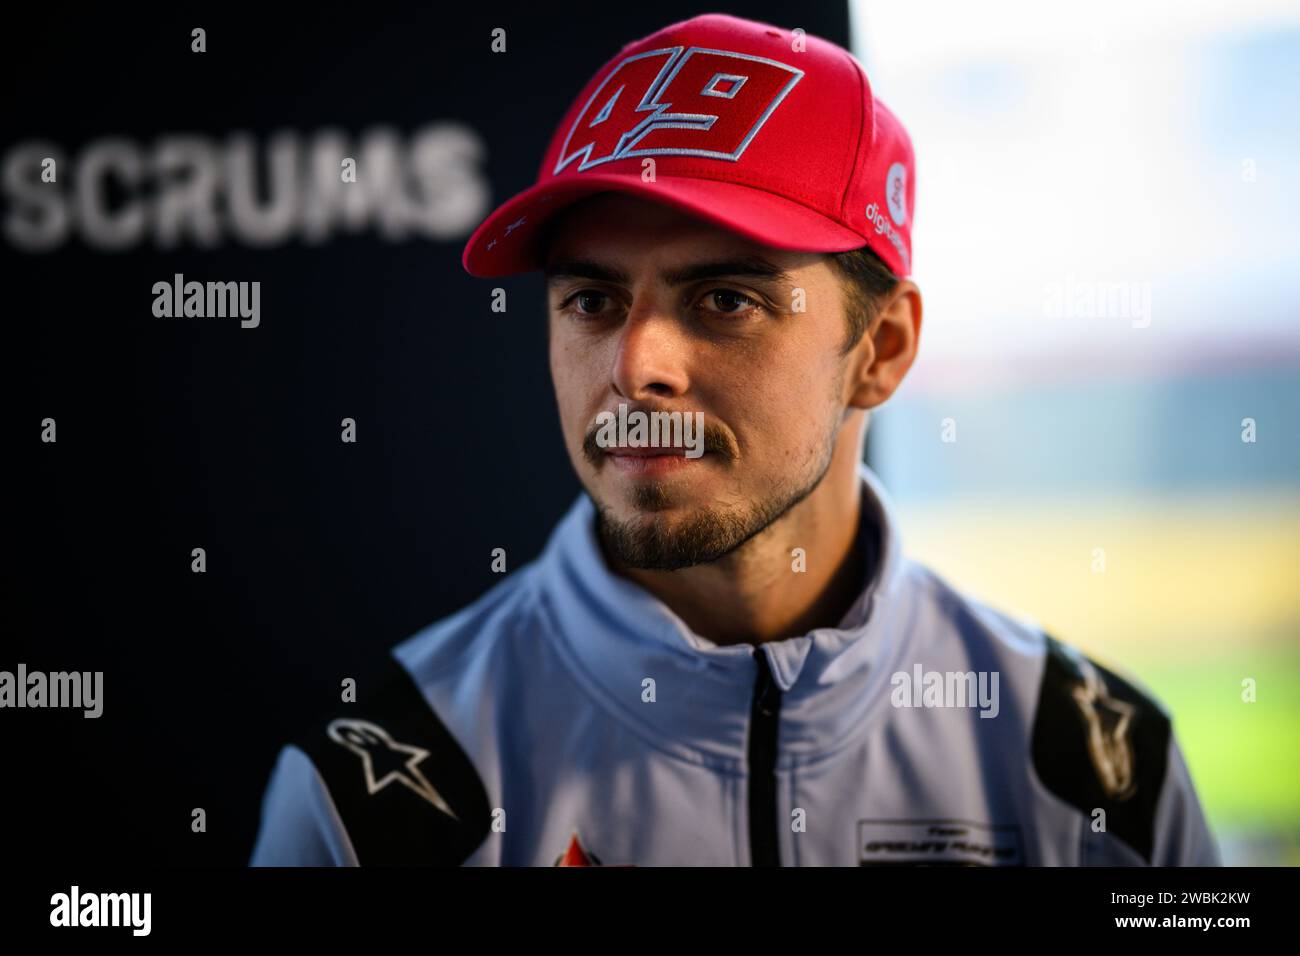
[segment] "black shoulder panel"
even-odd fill
[[[1122,678],[1085,657],[1079,651],[1045,634],[1047,654],[1033,727],[1032,756],[1035,772],[1046,788],[1090,817],[1097,808],[1105,810],[1106,830],[1124,841],[1150,863],[1153,853],[1157,803],[1166,774],[1171,721],[1158,704]]]
[[[293,743],[305,751],[323,778],[362,865],[423,864],[460,865],[478,848],[491,830],[491,812],[483,783],[470,759],[427,702],[407,670],[388,652],[382,664],[357,681],[357,703],[339,702],[332,713],[310,725]]]

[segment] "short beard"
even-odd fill
[[[713,562],[729,554],[766,529],[810,495],[824,479],[833,458],[834,437],[828,443],[816,476],[795,492],[777,492],[740,514],[705,508],[674,528],[664,516],[656,515],[647,520],[620,521],[612,517],[607,508],[593,498],[596,509],[596,529],[607,552],[619,565],[633,569],[671,571]],[[651,483],[640,486],[635,496],[636,507],[652,511],[664,508],[671,500],[662,486]]]

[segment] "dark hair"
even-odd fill
[[[845,305],[848,318],[849,334],[843,350],[845,355],[856,346],[875,316],[881,299],[892,290],[900,280],[876,253],[865,246],[844,252],[827,254],[827,258],[844,279]]]

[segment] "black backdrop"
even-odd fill
[[[484,146],[473,165],[490,185],[492,205],[531,183],[549,132],[585,80],[626,42],[701,11],[734,12],[848,43],[844,4],[662,2],[583,7],[356,3],[289,13],[215,5],[149,10],[107,4],[96,10],[10,8],[3,32],[1,250],[4,288],[5,608],[0,669],[104,671],[104,716],[88,720],[75,711],[0,709],[0,791],[5,810],[0,860],[80,863],[242,864],[247,860],[272,759],[290,731],[374,655],[471,600],[500,579],[489,568],[492,548],[505,548],[511,570],[532,558],[578,490],[560,441],[547,368],[540,279],[474,280],[458,263],[468,227],[441,238],[386,236],[377,225],[312,243],[298,230],[262,245],[225,226],[210,247],[184,239],[166,248],[159,228],[146,226],[119,251],[73,225],[44,252],[24,246],[23,226],[51,213],[31,207],[31,189],[52,189],[70,205],[93,145],[121,139],[144,172],[107,177],[102,210],[155,216],[166,191],[155,169],[161,139],[192,133],[221,148],[235,132],[250,134],[263,181],[273,135],[291,129],[306,139],[328,127],[354,138],[383,125],[407,143],[428,124],[456,123]],[[236,319],[155,318],[152,285],[178,273],[202,281],[261,281],[261,325],[244,330]],[[61,158],[56,184],[23,186],[11,177],[34,175],[19,159],[50,143]],[[507,289],[508,314],[489,309],[495,285]],[[191,53],[191,28],[207,30],[207,53]],[[342,418],[356,419],[357,443],[340,441]],[[206,549],[207,573],[191,572],[192,548]],[[193,808],[207,811],[207,833],[190,832]],[[506,54],[489,49],[494,27],[506,28]],[[56,420],[57,442],[40,441],[44,418]]]

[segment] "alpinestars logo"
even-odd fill
[[[415,746],[396,742],[382,727],[366,721],[353,719],[336,719],[329,724],[327,731],[330,739],[360,756],[368,795],[373,795],[394,782],[402,784],[441,811],[455,819],[460,819],[424,776],[418,765],[430,755],[428,751]]]
[[[1072,689],[1072,694],[1086,725],[1088,751],[1103,788],[1109,798],[1119,801],[1127,800],[1135,793],[1134,756],[1130,736],[1131,725],[1136,709],[1133,705],[1110,696],[1104,683],[1093,666],[1087,660],[1079,660],[1084,679]]]
[[[803,71],[771,59],[729,51],[679,46],[632,55],[620,61],[595,90],[572,123],[552,173],[557,174],[578,160],[578,172],[627,156],[690,155],[735,162],[802,76]]]

